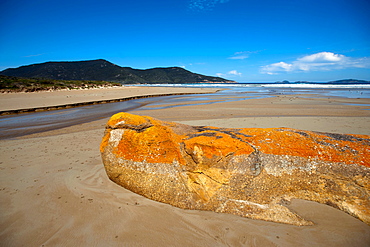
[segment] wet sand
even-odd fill
[[[300,227],[257,220],[252,220],[232,215],[192,210],[184,210],[150,200],[126,190],[110,181],[106,175],[100,157],[99,146],[107,119],[96,121],[32,135],[17,139],[0,141],[0,203],[1,207],[0,224],[0,246],[370,246],[370,226],[332,207],[302,200],[293,200],[290,207],[304,217],[314,222],[314,226]],[[242,100],[231,102],[226,101],[213,104],[163,108],[157,110],[145,108],[130,112],[135,114],[148,115],[165,120],[176,121],[198,125],[212,125],[222,127],[293,127],[301,129],[342,133],[369,134],[370,112],[364,104],[370,104],[369,99],[321,98],[317,96],[303,98],[295,95],[261,99]],[[352,105],[342,103],[361,104]]]
[[[205,125],[222,127],[241,128],[258,128],[287,127],[306,130],[347,134],[361,134],[370,135],[370,99],[366,99],[331,97],[324,97],[317,95],[289,95],[277,96],[269,98],[255,98],[243,100],[231,101],[225,98],[223,102],[203,105],[191,105],[179,108],[160,108],[166,105],[156,105],[157,110],[146,107],[131,111],[132,113],[140,115],[148,115],[160,119],[170,121],[175,121],[192,125]]]
[[[214,92],[219,89],[202,88],[160,87],[146,87],[124,86],[122,87],[98,88],[94,89],[78,90],[60,90],[51,92],[47,91],[43,91],[30,93],[4,93],[0,95],[0,111],[9,111],[22,109],[37,108],[50,107],[98,101],[106,101],[134,97],[140,97],[160,95],[182,94],[191,93],[199,93]]]

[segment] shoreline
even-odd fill
[[[16,93],[5,93],[0,95],[0,115],[5,115],[21,113],[53,110],[70,108],[88,105],[100,104],[118,102],[142,98],[177,95],[200,94],[214,93],[224,89],[216,88],[198,88],[176,87],[145,87],[124,86],[120,87],[115,87],[69,90],[43,91],[26,93],[22,92]]]
[[[110,116],[117,112],[124,111],[139,115],[150,116],[161,120],[178,122],[193,125],[205,125],[218,127],[245,128],[276,128],[285,127],[311,131],[344,134],[351,134],[370,135],[368,124],[370,120],[370,112],[368,108],[370,104],[370,99],[360,98],[326,97],[322,95],[319,90],[316,94],[275,95],[271,94],[260,97],[254,94],[245,93],[241,94],[230,93],[226,90],[215,94],[201,88],[184,92],[184,88],[155,88],[143,88],[126,88],[117,92],[121,95],[125,93],[124,103],[100,104],[89,106],[91,101],[86,103],[78,103],[81,107],[71,108],[65,105],[61,107],[59,111],[30,112],[29,115],[17,114],[1,116],[0,128],[2,132],[0,139],[21,138],[29,135],[34,136],[41,136],[53,133],[66,133],[71,130],[80,129],[81,124],[87,126],[91,122],[102,119],[100,122],[101,130]],[[83,90],[68,98],[58,96],[60,100],[94,100],[104,95],[104,102],[113,98],[111,94],[117,91],[96,90],[101,94]],[[39,93],[21,94],[27,104],[36,100],[42,99],[42,103],[50,106],[53,102],[53,94],[47,93],[48,97],[38,97]],[[140,91],[147,93],[140,96],[127,97],[131,95],[139,95]],[[139,98],[138,103],[136,100],[126,101],[135,98]],[[167,97],[155,97],[162,96],[163,91]],[[170,96],[175,94],[183,96]],[[16,98],[21,97],[17,93]]]
[[[68,104],[57,105],[53,106],[53,105],[49,106],[32,108],[17,109],[13,110],[8,110],[0,111],[0,116],[3,115],[8,115],[24,113],[40,112],[45,111],[50,111],[54,110],[67,109],[76,107],[92,105],[101,104],[120,102],[132,100],[145,98],[149,98],[165,96],[187,95],[198,94],[205,94],[209,92],[202,93],[198,93],[194,92],[195,93],[188,92],[190,93],[180,93],[158,94],[152,95],[134,96],[115,99],[111,99],[94,101],[83,102]]]

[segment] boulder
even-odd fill
[[[370,225],[370,136],[362,135],[349,135],[306,131],[287,128],[251,128],[235,129],[204,126],[190,126],[172,122],[161,121],[154,118],[123,113],[119,113],[111,117],[106,126],[106,130],[100,147],[103,162],[108,176],[111,180],[129,190],[151,199],[185,209],[208,210],[223,213],[228,213],[250,218],[299,225],[309,225],[313,223],[299,216],[287,207],[291,199],[295,198],[314,201],[332,206],[344,211]]]

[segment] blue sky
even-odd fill
[[[370,0],[364,0],[182,0],[144,1],[106,0],[102,1],[88,0],[1,0],[0,5],[0,69],[50,61],[73,61],[103,58],[119,65],[142,69],[157,67],[181,66],[193,72],[214,76],[218,75],[228,79],[240,82],[272,82],[286,80],[328,81],[349,78],[370,80]]]

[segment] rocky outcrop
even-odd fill
[[[185,209],[207,210],[238,215],[245,217],[298,225],[309,225],[313,223],[289,210],[286,206],[292,198],[296,198],[314,201],[336,207],[365,222],[370,225],[370,136],[360,135],[346,135],[305,131],[286,128],[274,128],[266,129],[256,128],[234,129],[199,126],[191,126],[123,113],[119,113],[111,117],[107,124],[105,133],[100,148],[105,169],[110,179],[125,188],[151,199]]]

